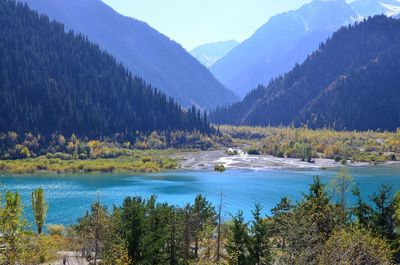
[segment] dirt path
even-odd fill
[[[45,265],[63,265],[63,257],[65,256],[67,259],[67,265],[87,265],[89,264],[85,259],[81,258],[81,257],[80,253],[76,252],[59,252],[60,259],[56,261],[44,264]]]

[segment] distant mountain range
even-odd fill
[[[230,40],[228,41],[224,41],[206,44],[200,46],[194,49],[190,52],[197,60],[205,66],[208,67],[212,66],[215,62],[222,58],[240,43],[235,40]]]
[[[360,130],[376,129],[387,130],[396,130],[400,123],[400,20],[391,18],[381,15],[369,19],[353,26],[344,27],[334,34],[327,42],[323,44],[300,65],[296,65],[292,70],[283,76],[274,80],[267,86],[260,86],[247,95],[241,103],[237,103],[229,107],[220,109],[211,115],[213,122],[246,125],[291,125],[300,126],[305,124],[312,128],[330,127],[335,129]]]
[[[400,10],[400,3],[396,0],[357,0],[348,5],[345,0],[315,0],[299,9],[274,16],[248,39],[241,43],[224,57],[212,65],[210,69],[213,74],[226,86],[242,97],[260,84],[267,84],[271,79],[283,74],[288,71],[297,63],[302,63],[312,51],[313,51],[335,31],[341,27],[360,20],[364,17],[376,14],[386,13],[392,15]]]
[[[155,30],[145,23],[132,18],[126,17],[121,15],[99,0],[18,0],[26,3],[32,8],[47,15],[51,18],[64,23],[66,29],[88,36],[89,40],[97,43],[100,47],[108,52],[121,62],[134,74],[139,76],[168,95],[174,97],[178,102],[187,107],[193,105],[210,109],[222,104],[233,103],[237,98],[231,91],[227,89],[202,65],[178,44]]]
[[[55,22],[50,23],[47,16],[40,16],[25,5],[6,0],[0,0],[0,132],[14,131],[20,134],[29,132],[46,136],[56,133],[67,135],[74,133],[83,137],[103,137],[119,135],[132,136],[138,132],[147,132],[155,130],[195,130],[210,132],[208,124],[195,109],[184,110],[172,99],[156,90],[139,78],[134,76],[110,55],[80,35],[76,36],[72,33],[65,33],[63,25]]]

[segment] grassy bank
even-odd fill
[[[220,126],[219,130],[227,142],[231,142],[235,146],[244,146],[249,150],[278,157],[298,158],[305,160],[316,158],[322,158],[333,159],[344,163],[347,161],[376,163],[400,159],[400,129],[395,132],[383,132],[367,131],[363,132],[355,131],[336,131],[328,129],[314,130],[304,128],[276,127]]]
[[[177,167],[177,162],[170,156],[188,149],[200,150],[225,149],[232,147],[239,147],[251,154],[264,154],[278,157],[295,158],[311,162],[315,158],[322,158],[331,159],[344,164],[351,162],[366,162],[374,164],[389,161],[400,160],[400,128],[397,132],[351,131],[334,131],[329,129],[313,130],[305,128],[273,127],[217,126],[215,134],[207,135],[196,132],[180,132],[140,134],[131,142],[123,137],[117,136],[95,140],[80,138],[74,135],[67,138],[60,134],[55,134],[50,137],[29,134],[17,134],[13,132],[0,133],[0,171],[18,174],[32,173],[42,171],[53,173],[108,172],[126,171],[131,172],[156,172]]]
[[[26,174],[38,172],[61,173],[101,172],[136,172],[151,173],[169,169],[175,169],[177,166],[177,162],[169,157],[171,151],[167,150],[159,151],[161,150],[151,151],[125,150],[125,154],[114,158],[102,158],[79,160],[81,159],[69,159],[66,155],[63,160],[61,154],[55,155],[40,156],[36,158],[29,158],[13,160],[6,160],[0,161],[0,171],[16,174]]]

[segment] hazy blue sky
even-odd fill
[[[120,13],[139,19],[146,22],[151,26],[180,43],[189,50],[201,44],[223,40],[235,39],[241,41],[247,38],[258,28],[262,25],[272,16],[279,13],[297,8],[312,0],[102,0],[111,6]]]

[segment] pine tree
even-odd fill
[[[254,210],[252,211],[253,217],[252,225],[250,233],[251,235],[249,242],[249,248],[251,264],[258,265],[267,265],[272,264],[271,252],[268,234],[269,233],[267,220],[261,217],[262,206],[258,203],[257,203]]]
[[[394,223],[395,207],[394,198],[390,186],[386,185],[382,185],[377,193],[374,193],[371,197],[371,199],[375,205],[375,208],[373,212],[372,218],[373,228],[375,229],[388,240],[393,240],[395,237],[395,228]]]
[[[372,220],[372,209],[367,203],[363,201],[360,191],[358,187],[356,187],[352,190],[352,194],[357,198],[357,201],[355,205],[352,209],[352,214],[356,217],[357,225],[358,225],[363,228],[367,228],[370,227]]]
[[[248,250],[248,243],[249,237],[248,230],[248,226],[244,219],[243,212],[239,211],[237,215],[233,217],[232,224],[229,228],[228,241],[227,239],[226,248],[228,255],[228,263],[231,265],[244,265],[248,264],[249,253]]]
[[[215,224],[216,220],[216,214],[215,209],[212,205],[206,198],[201,195],[196,196],[192,211],[193,213],[193,231],[195,244],[194,255],[196,259],[198,257],[199,243],[201,234],[204,232],[204,228],[208,223]]]

